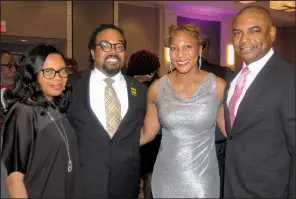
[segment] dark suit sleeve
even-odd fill
[[[288,198],[296,198],[295,189],[296,184],[295,183],[295,177],[296,173],[295,172],[296,168],[295,159],[296,155],[295,148],[295,114],[295,69],[292,65],[293,71],[286,75],[286,77],[285,86],[280,107],[281,113],[281,117],[284,129],[288,151],[291,157],[290,173],[289,186],[288,194]]]
[[[226,70],[225,74],[225,78],[223,78],[227,81],[229,81],[229,80],[233,74],[233,72],[230,67],[224,67],[226,68],[225,72]]]
[[[215,134],[215,142],[221,142],[226,140],[225,136],[223,135],[218,126],[219,125],[216,125]]]

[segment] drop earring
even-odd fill
[[[171,74],[173,71],[173,66],[171,62],[170,64],[170,68]]]
[[[201,70],[202,60],[202,49],[200,49],[200,51],[198,63],[199,70]]]

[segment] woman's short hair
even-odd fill
[[[136,52],[131,55],[128,63],[127,74],[128,75],[132,76],[141,75],[149,75],[155,72],[160,68],[160,64],[158,56],[155,54],[146,50],[141,50]]]
[[[174,33],[184,31],[186,31],[190,33],[195,37],[198,39],[198,44],[201,46],[203,46],[206,41],[206,38],[204,34],[200,28],[194,23],[188,23],[190,24],[185,24],[177,25],[173,24],[169,26],[169,37],[165,39],[165,47],[170,47],[171,43],[171,39]]]
[[[64,58],[63,54],[57,49],[54,46],[45,44],[40,44],[30,49],[21,57],[20,62],[20,67],[17,74],[16,74],[14,83],[12,87],[7,89],[4,95],[4,98],[7,109],[5,110],[8,111],[12,107],[14,103],[19,102],[27,105],[34,106],[40,106],[46,108],[50,105],[52,105],[51,102],[48,102],[39,86],[38,79],[38,75],[47,57],[51,54],[59,54]],[[70,86],[66,86],[61,95],[53,98],[54,105],[58,107],[61,112],[65,111],[68,105],[68,100],[71,90]]]

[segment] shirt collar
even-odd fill
[[[94,68],[92,72],[96,77],[96,79],[103,81],[105,80],[103,79],[109,78],[106,75],[96,68]],[[120,70],[119,73],[118,72],[115,76],[111,77],[109,77],[115,81],[115,82],[119,82],[123,80],[124,77],[123,76]]]
[[[267,54],[260,59],[248,65],[249,69],[251,73],[258,74],[265,65],[270,58],[274,53],[274,51],[272,47]],[[244,62],[243,64],[243,68],[246,67],[246,63]]]

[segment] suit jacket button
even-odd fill
[[[109,143],[109,145],[113,145],[115,143],[111,140]]]
[[[110,165],[109,164],[105,164],[105,167],[109,169],[110,167]]]
[[[235,139],[235,136],[230,136],[232,135],[228,136],[228,139],[231,140]]]

